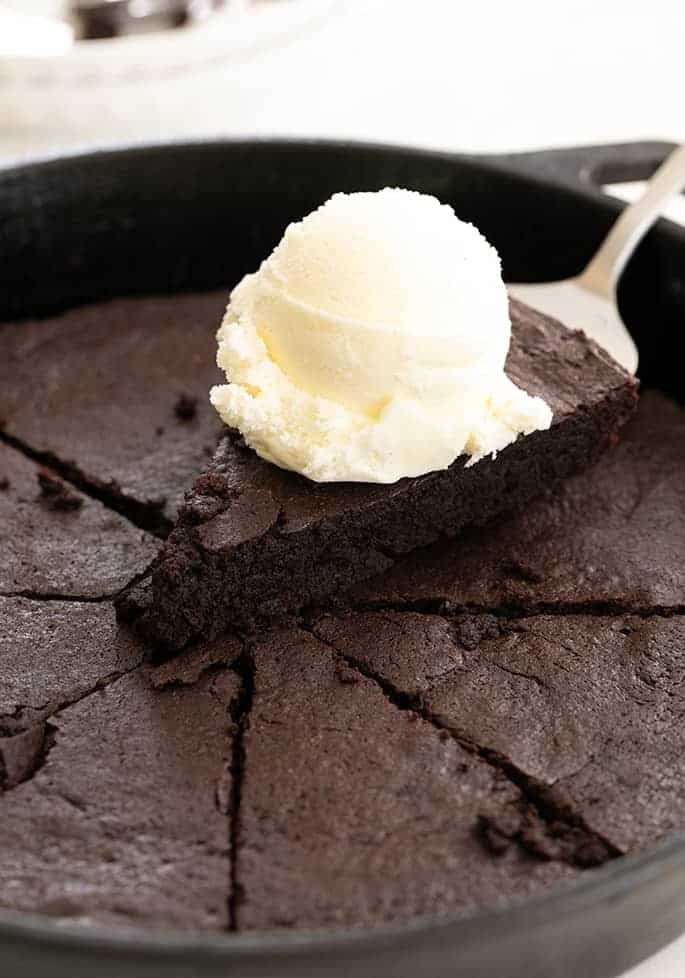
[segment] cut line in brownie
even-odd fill
[[[573,877],[577,870],[561,858],[539,857],[527,846],[534,837],[547,837],[547,828],[516,787],[499,772],[413,714],[400,711],[387,700],[381,690],[309,633],[293,630],[260,640],[253,649],[255,668],[253,704],[243,746],[245,760],[238,828],[236,875],[240,885],[236,914],[237,930],[373,926],[422,914],[460,911],[535,891],[555,881]],[[494,825],[507,826],[509,839],[493,830]]]
[[[225,435],[206,473],[197,479],[180,512],[178,523],[162,550],[148,584],[121,600],[122,615],[136,618],[145,635],[164,650],[177,650],[196,638],[216,635],[228,628],[248,629],[337,595],[353,583],[386,569],[407,552],[521,505],[535,495],[593,461],[611,444],[636,405],[636,382],[588,338],[512,300],[513,338],[506,371],[520,387],[547,400],[555,414],[552,428],[520,438],[497,456],[467,468],[463,456],[447,469],[391,485],[341,484],[320,485],[270,464],[245,447],[234,431]]]
[[[157,552],[158,541],[97,501],[80,493],[50,470],[38,466],[16,450],[0,442],[0,526],[2,530],[2,558],[0,562],[0,594],[29,593],[33,595],[95,598],[114,595],[147,567]]]
[[[215,334],[226,304],[227,290],[201,294],[118,299],[82,307],[49,319],[0,326],[0,428],[6,436],[41,458],[145,528],[161,534],[169,530],[184,492],[215,449],[221,426],[207,396],[211,386],[222,378],[215,363]]]
[[[141,642],[129,632],[118,625],[111,602],[38,601],[22,597],[0,597],[0,704],[0,733],[17,733],[86,695],[111,679],[134,669],[143,661],[145,650]]]
[[[203,650],[160,673],[140,663],[145,650],[131,637],[118,634],[111,605],[6,600],[0,604],[0,613],[14,635],[0,646],[1,681],[0,718],[0,822],[2,826],[0,908],[42,914],[74,923],[190,930],[220,930],[228,927],[232,885],[231,854],[233,722],[231,712],[241,693],[241,679],[232,666],[243,647],[228,639],[220,649]]]
[[[313,631],[349,660],[463,742],[473,745],[519,774],[532,787],[537,798],[553,812],[567,814],[618,853],[629,853],[685,826],[685,616],[599,617],[589,615],[535,616],[511,621],[481,614],[450,619],[408,612],[368,612],[321,618]]]
[[[233,672],[205,675],[193,686],[154,691],[145,672],[137,671],[112,683],[106,689],[54,715],[50,721],[53,744],[40,769],[29,780],[0,795],[0,821],[4,830],[0,853],[0,907],[51,916],[83,924],[130,925],[172,929],[215,930],[227,928],[230,891],[229,817],[231,740],[229,708],[238,693],[239,679]]]
[[[458,541],[437,544],[400,561],[392,570],[355,588],[349,599],[356,606],[422,607],[426,610],[456,611],[474,607],[534,612],[550,608],[573,610],[585,605],[599,610],[649,611],[685,609],[685,408],[657,391],[644,391],[635,418],[626,426],[620,442],[593,467],[529,504],[522,513],[493,522],[486,533],[467,530]]]

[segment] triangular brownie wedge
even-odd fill
[[[501,899],[533,893],[577,874],[576,851],[592,847],[595,863],[607,858],[606,850],[588,834],[557,817],[550,831],[528,794],[492,764],[411,710],[398,709],[377,684],[352,667],[326,643],[303,631],[295,629],[262,635],[253,648],[254,686],[249,723],[243,737],[244,764],[235,868],[238,889],[235,902],[235,925],[239,931],[291,928],[341,928],[378,926],[429,913],[463,912]]]
[[[145,583],[120,597],[120,614],[136,618],[144,633],[162,650],[175,651],[201,637],[213,637],[227,628],[249,630],[259,624],[329,600],[360,580],[386,569],[405,553],[443,537],[453,537],[469,524],[481,524],[500,513],[517,509],[540,492],[596,460],[617,435],[637,404],[637,382],[581,332],[575,332],[515,301],[511,301],[512,339],[506,370],[511,379],[530,394],[542,397],[553,410],[552,428],[522,437],[498,454],[469,467],[462,456],[447,469],[388,485],[339,483],[318,484],[266,462],[245,446],[237,433],[227,430],[208,468],[188,492],[176,523]]]

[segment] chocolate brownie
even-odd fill
[[[92,308],[39,324],[0,329],[0,401],[15,403],[0,451],[0,508],[6,559],[0,591],[28,591],[33,597],[0,595],[0,909],[43,913],[63,921],[211,931],[373,926],[423,913],[461,911],[540,891],[684,827],[685,589],[682,560],[685,410],[655,392],[647,392],[623,441],[593,469],[546,493],[519,513],[406,557],[388,546],[377,565],[395,567],[346,596],[356,610],[309,609],[295,628],[202,642],[155,669],[145,662],[152,649],[116,621],[109,595],[143,568],[158,544],[131,524],[174,513],[154,506],[145,464],[160,438],[155,471],[160,496],[180,491],[180,471],[162,471],[163,442],[170,429],[184,465],[210,430],[206,391],[192,387],[179,343],[170,353],[163,340],[184,331],[149,318],[152,309],[180,310],[190,332],[215,302],[206,350],[225,297],[124,300],[99,307],[112,329],[102,329]],[[315,487],[260,461],[229,436],[231,468],[192,494],[180,528],[222,536],[234,505],[234,534],[276,522],[266,535],[273,569],[284,537],[309,539],[315,556],[341,520],[412,498],[404,483],[394,487]],[[590,345],[513,306],[517,337],[508,369],[516,381],[553,402],[558,459],[575,458],[593,423],[597,450],[631,408],[635,388]],[[52,355],[66,392],[50,387],[57,422],[34,399],[25,411],[2,353],[20,350],[23,328],[45,378]],[[168,365],[139,393],[126,320],[143,341],[140,355]],[[539,434],[467,472],[496,471],[509,452],[540,451]],[[109,395],[97,437],[88,407],[104,377]],[[97,377],[86,371],[89,328],[99,360]],[[226,472],[253,480],[250,493],[235,494]],[[272,582],[253,571],[246,581],[254,589],[262,582],[268,612]],[[80,393],[69,371],[70,343],[86,392]],[[209,530],[211,506],[229,513]],[[331,583],[334,558],[319,564]],[[399,544],[414,545],[408,529]]]
[[[21,593],[75,597],[92,597],[113,595],[144,570],[157,552],[159,542],[98,502],[79,492],[48,469],[41,468],[14,449],[0,443],[0,507],[0,525],[9,528],[3,537],[0,567],[0,594]]]
[[[468,531],[457,541],[432,546],[397,564],[388,574],[356,587],[352,600],[359,605],[419,606],[425,609],[466,609],[475,607],[524,611],[592,606],[598,610],[640,611],[685,608],[685,409],[661,393],[649,390],[642,395],[636,417],[626,427],[619,443],[592,468],[531,503],[521,514],[489,525],[487,533]]]
[[[123,599],[122,613],[138,617],[143,632],[161,648],[176,650],[198,637],[215,635],[227,628],[252,629],[256,624],[329,598],[352,583],[388,568],[402,554],[515,507],[594,460],[611,442],[636,405],[636,382],[582,333],[574,332],[512,300],[513,340],[506,370],[519,386],[546,399],[555,414],[552,428],[520,439],[497,456],[467,468],[463,456],[446,470],[389,485],[316,484],[262,460],[232,432],[223,439],[207,472],[198,478],[181,511],[177,525],[162,550],[148,586]]]
[[[647,617],[539,616],[515,620],[479,615],[451,619],[408,612],[366,612],[319,620],[314,631],[348,660],[465,744],[475,746],[526,783],[549,813],[572,819],[616,853],[628,853],[685,825],[685,615]]]
[[[112,606],[38,603],[15,599],[2,609],[5,626],[15,636],[0,653],[5,686],[1,708],[15,732],[0,737],[0,822],[2,826],[0,907],[82,922],[187,929],[219,929],[227,927],[231,894],[230,843],[231,770],[233,725],[230,711],[240,694],[240,679],[229,666],[241,647],[228,641],[223,649],[223,661],[189,675],[188,666],[160,677],[139,663],[144,650],[116,632]]]
[[[215,333],[226,303],[227,292],[114,300],[80,308],[51,319],[0,326],[0,429],[35,455],[56,464],[60,471],[148,529],[163,533],[170,527],[183,494],[215,448],[221,425],[207,398],[210,387],[222,378],[215,364]]]
[[[576,871],[565,859],[541,858],[525,846],[525,830],[547,833],[536,811],[503,774],[422,719],[389,703],[379,688],[310,634],[294,630],[268,637],[254,648],[255,686],[249,725],[244,742],[244,767],[237,844],[236,878],[241,882],[235,917],[240,930],[374,925],[423,913],[455,911],[495,903],[509,896],[530,893],[554,881],[573,876]],[[487,830],[493,825],[506,825],[512,840],[502,847]]]

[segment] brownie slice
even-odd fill
[[[144,570],[155,555],[159,546],[156,540],[95,500],[82,494],[59,478],[53,471],[40,467],[12,448],[0,442],[0,524],[8,530],[3,536],[0,570],[0,594],[23,592],[38,595],[55,595],[69,597],[97,597],[113,595]]]
[[[160,676],[139,663],[144,651],[129,637],[116,635],[112,606],[18,602],[3,608],[13,632],[1,653],[3,684],[9,683],[0,710],[13,708],[8,719],[15,729],[0,736],[0,879],[0,908],[43,914],[74,923],[219,930],[227,926],[231,893],[230,828],[231,761],[233,728],[230,711],[240,693],[240,680],[229,664],[242,649],[230,641],[224,646],[222,663],[214,652],[212,669],[183,667]],[[50,634],[50,622],[56,616],[56,635]]]
[[[508,609],[520,612],[591,607],[600,610],[637,611],[685,609],[685,408],[655,390],[642,393],[635,419],[628,424],[619,444],[604,456],[595,467],[542,496],[518,515],[491,523],[487,534],[466,531],[458,541],[435,544],[398,563],[392,570],[355,588],[350,599],[358,606],[420,607],[425,610]]]
[[[519,839],[525,825],[546,836],[546,829],[514,784],[493,768],[421,719],[390,704],[381,690],[311,635],[295,629],[263,639],[254,649],[255,682],[252,709],[243,745],[244,761],[237,840],[236,877],[240,884],[235,912],[238,930],[370,926],[425,913],[442,913],[496,903],[503,898],[530,893],[554,881],[575,876],[575,869],[563,859],[535,857]],[[512,839],[494,836],[488,827],[505,824]]]
[[[214,451],[221,427],[207,396],[211,386],[222,378],[215,364],[216,350],[215,334],[226,304],[226,290],[204,294],[159,296],[115,300],[78,308],[51,319],[2,325],[0,329],[0,426],[8,436],[47,460],[146,528],[162,533],[168,531],[184,492]]]
[[[258,623],[316,603],[392,565],[401,555],[444,536],[452,537],[469,523],[482,523],[501,511],[512,509],[596,459],[613,440],[636,404],[636,382],[588,338],[512,301],[513,340],[506,370],[514,381],[532,394],[545,398],[555,414],[552,429],[523,437],[500,453],[496,460],[486,459],[467,469],[462,457],[448,469],[387,486],[352,484],[319,485],[270,464],[243,446],[235,432],[225,435],[209,468],[188,493],[177,524],[162,552],[147,588],[126,597],[120,606],[124,615],[138,616],[141,628],[160,647],[174,651],[196,638],[215,635],[228,627],[250,629]]]
[[[685,616],[654,617],[535,616],[513,621],[480,614],[447,620],[438,616],[391,612],[368,612],[325,618],[316,624],[315,632],[363,671],[372,675],[461,742],[475,745],[516,773],[551,815],[570,817],[616,853],[630,853],[685,825]]]

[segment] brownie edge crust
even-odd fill
[[[346,590],[350,585],[385,570],[410,551],[521,506],[545,488],[552,486],[595,461],[617,436],[637,404],[637,382],[586,336],[511,300],[512,342],[506,370],[515,383],[550,403],[554,416],[552,428],[521,438],[491,459],[468,468],[462,456],[447,469],[391,485],[337,484],[318,485],[264,461],[244,445],[236,432],[226,431],[210,465],[187,494],[177,522],[147,580],[122,596],[118,604],[119,616],[133,621],[162,652],[173,652],[202,637],[214,637],[227,629],[252,630],[261,624],[315,605]]]

